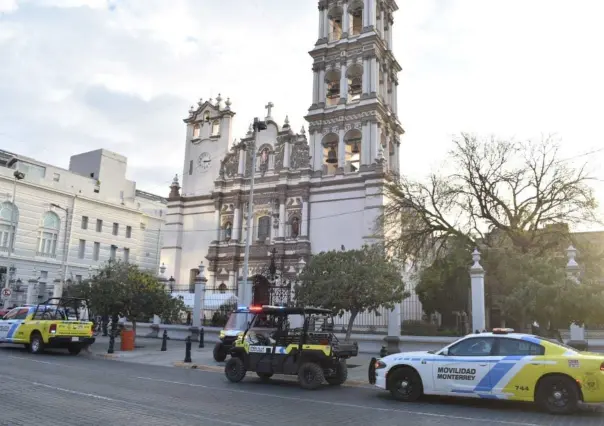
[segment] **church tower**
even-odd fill
[[[393,54],[392,45],[393,14],[399,8],[394,0],[320,0],[319,5],[319,33],[317,42],[310,54],[313,59],[313,87],[312,104],[306,117],[309,124],[311,153],[314,176],[324,179],[353,177],[358,178],[360,174],[373,172],[378,168],[386,171],[399,172],[399,158],[400,137],[404,132],[398,118],[397,105],[398,74],[402,69]]]

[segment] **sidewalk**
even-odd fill
[[[136,339],[136,349],[132,351],[120,351],[120,339],[116,339],[113,354],[108,354],[109,338],[98,336],[96,341],[90,348],[90,355],[118,361],[158,366],[186,368],[223,373],[225,362],[216,362],[213,358],[213,352],[214,344],[210,343],[203,348],[199,348],[199,342],[192,342],[191,355],[192,363],[184,363],[185,353],[185,341],[167,340],[167,350],[162,353],[161,348],[162,340],[138,337]],[[349,384],[367,384],[367,373],[370,360],[373,356],[369,354],[359,354],[359,356],[352,358],[347,361],[349,369]]]

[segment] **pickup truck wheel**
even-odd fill
[[[320,365],[313,362],[307,362],[302,364],[299,370],[298,375],[300,386],[304,389],[310,390],[314,390],[320,387],[325,379],[323,370]]]
[[[543,409],[551,414],[571,414],[577,411],[579,399],[579,392],[576,384],[568,377],[560,375],[547,376],[540,380],[535,397],[535,402]]]
[[[81,351],[82,350],[81,346],[72,344],[68,346],[68,350],[69,354],[74,355],[78,355]]]
[[[44,352],[44,343],[42,337],[40,333],[37,331],[31,334],[29,348],[30,353],[35,354],[40,354]]]
[[[414,370],[408,367],[404,367],[395,370],[388,375],[387,387],[394,398],[400,401],[409,402],[415,401],[420,398],[423,393],[423,385],[420,375]]]
[[[348,374],[346,360],[340,360],[335,370],[335,375],[325,378],[329,385],[334,386],[338,386],[343,384],[347,380]]]
[[[225,374],[228,380],[234,383],[240,382],[245,376],[247,372],[245,366],[243,362],[240,358],[236,357],[231,357],[227,362],[225,366]]]

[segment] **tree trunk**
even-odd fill
[[[132,320],[133,335],[133,346],[136,347],[135,343],[136,341],[136,320]]]
[[[350,313],[350,318],[349,318],[347,330],[345,340],[347,343],[350,339],[353,325],[355,319],[358,314],[358,310],[351,310]]]

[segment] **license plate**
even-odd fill
[[[79,341],[79,337],[73,337],[71,338],[72,342],[76,342]]]

